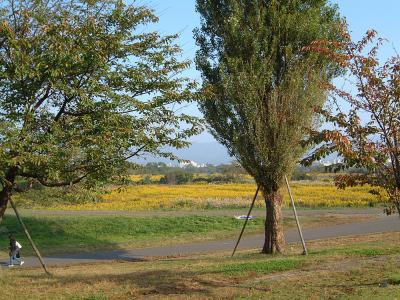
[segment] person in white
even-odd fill
[[[10,266],[14,266],[14,262],[18,264],[18,265],[22,265],[24,262],[20,256],[20,250],[22,247],[22,245],[17,241],[16,240],[14,236],[10,235],[9,237],[10,241],[10,248],[9,246],[10,252]]]

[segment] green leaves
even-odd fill
[[[121,1],[79,1],[44,1],[12,0],[0,14],[0,162],[2,169],[16,168],[18,175],[38,179],[43,185],[55,186],[71,184],[83,180],[89,185],[108,180],[114,174],[123,174],[126,168],[126,160],[147,153],[172,157],[171,153],[165,153],[161,150],[169,146],[180,148],[187,145],[187,138],[201,131],[200,121],[192,116],[175,114],[170,104],[189,102],[194,98],[194,85],[187,79],[176,75],[189,66],[189,61],[179,61],[176,57],[181,51],[175,43],[175,36],[161,36],[156,32],[143,32],[143,25],[158,21],[152,11],[144,6],[126,5]],[[181,122],[188,124],[187,129],[181,129]]]
[[[199,102],[199,106],[211,128],[213,134],[257,181],[268,192],[277,191],[285,175],[290,173],[294,165],[305,151],[301,141],[313,125],[314,117],[313,107],[324,103],[326,96],[324,89],[319,86],[321,79],[331,79],[334,72],[330,62],[322,56],[305,52],[303,48],[313,41],[324,37],[337,38],[339,19],[336,8],[331,6],[325,1],[277,1],[197,0],[197,8],[202,17],[201,27],[194,33],[200,49],[197,53],[196,63],[203,76],[203,97]]]

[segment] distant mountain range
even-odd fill
[[[229,163],[236,159],[230,157],[225,148],[217,142],[211,141],[213,142],[193,142],[191,146],[187,148],[183,149],[171,149],[169,150],[180,158],[200,164],[210,164],[217,165],[222,164]],[[149,162],[159,162],[170,163],[173,165],[179,165],[178,161],[174,162],[164,158],[151,156],[146,156],[139,159],[133,161],[141,164]],[[329,155],[323,159],[316,163],[328,166],[332,164],[336,164],[342,161],[336,153]]]
[[[223,146],[216,142],[194,142],[191,146],[185,149],[175,149],[169,150],[172,152],[179,157],[179,158],[196,162],[202,164],[212,164],[217,165],[231,162],[234,158],[230,157],[226,150]],[[141,158],[133,161],[140,163],[153,162],[161,162],[170,163],[171,161],[167,159],[158,157],[146,156],[145,158]]]

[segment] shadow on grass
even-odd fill
[[[215,216],[151,217],[105,216],[32,216],[28,216],[22,217],[43,256],[51,256],[55,258],[72,258],[85,260],[94,259],[103,260],[136,258],[140,259],[149,255],[148,250],[144,248],[128,253],[123,249],[132,248],[139,248],[148,244],[168,244],[168,239],[174,240],[185,241],[184,237],[188,237],[188,240],[195,240],[199,241],[214,234],[225,233],[230,233],[234,230],[240,230],[242,222],[231,217],[221,216]],[[0,226],[0,251],[8,251],[8,235],[12,232],[23,246],[22,256],[34,255],[15,216],[7,215]],[[263,219],[257,219],[248,224],[249,228],[263,228]],[[170,246],[171,253],[180,253],[184,251],[181,245]],[[155,256],[173,255],[167,254],[163,251],[153,251],[150,255]],[[191,252],[198,251],[197,244],[192,247]]]
[[[118,244],[102,237],[101,232],[96,232],[96,228],[89,228],[88,224],[77,225],[78,218],[72,218],[69,220],[65,218],[57,219],[59,218],[26,216],[22,218],[33,240],[43,256],[56,253],[81,252],[87,252],[100,247],[107,249],[118,249]],[[21,254],[25,256],[34,254],[29,242],[26,237],[20,224],[14,215],[6,215],[3,221],[0,225],[0,251],[9,252],[9,235],[11,234],[15,236],[18,242],[22,244]]]
[[[175,294],[176,295],[191,295],[195,293],[209,294],[211,288],[217,287],[219,285],[211,281],[201,279],[193,272],[183,272],[168,270],[154,270],[150,271],[140,272],[135,273],[121,274],[116,275],[112,274],[89,276],[79,276],[56,278],[57,285],[74,285],[76,284],[91,285],[107,280],[107,283],[113,286],[132,286],[137,287],[141,295],[162,295],[166,296]]]
[[[203,278],[206,273],[202,272],[181,271],[175,270],[164,270],[154,270],[124,274],[110,274],[61,277],[54,277],[54,282],[57,286],[82,285],[86,285],[90,286],[95,285],[106,280],[110,286],[130,286],[136,288],[141,296],[169,296],[173,295],[190,296],[194,294],[201,294],[202,297],[212,297],[213,290],[219,288],[229,288],[248,289],[264,291],[270,290],[264,287],[246,286],[241,286],[239,282],[231,282],[226,280],[222,280]]]

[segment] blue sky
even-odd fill
[[[331,3],[339,4],[339,10],[342,16],[346,17],[352,36],[356,40],[362,37],[368,29],[372,28],[377,30],[379,35],[389,40],[385,47],[382,48],[381,56],[384,58],[394,54],[394,48],[400,53],[400,19],[399,15],[400,9],[400,0],[332,0]],[[178,41],[183,50],[183,58],[193,59],[195,54],[196,48],[192,33],[193,29],[198,26],[200,22],[200,18],[195,9],[195,0],[137,0],[136,3],[148,6],[154,9],[160,19],[159,23],[154,25],[151,29],[156,29],[162,34],[170,34],[179,33],[180,37]],[[212,136],[207,133],[204,133],[199,136],[192,138],[193,142],[200,143],[206,143],[215,142]],[[199,74],[196,70],[194,64],[186,74],[194,79],[201,79]],[[189,106],[188,111],[193,114],[200,115],[194,103]]]
[[[393,53],[392,43],[400,53],[400,19],[399,15],[400,9],[400,0],[332,0],[331,3],[339,4],[339,9],[342,15],[345,16],[350,27],[353,38],[357,39],[361,38],[366,31],[371,28],[376,29],[381,36],[389,40],[389,44],[383,50],[383,55],[387,56]],[[161,21],[154,27],[161,32],[167,34],[180,33],[179,44],[183,47],[185,57],[193,58],[196,50],[196,46],[193,39],[192,32],[194,28],[198,26],[200,22],[200,18],[198,14],[195,10],[195,0],[140,0],[136,3],[147,5],[155,10]],[[197,74],[192,74],[196,78]]]

